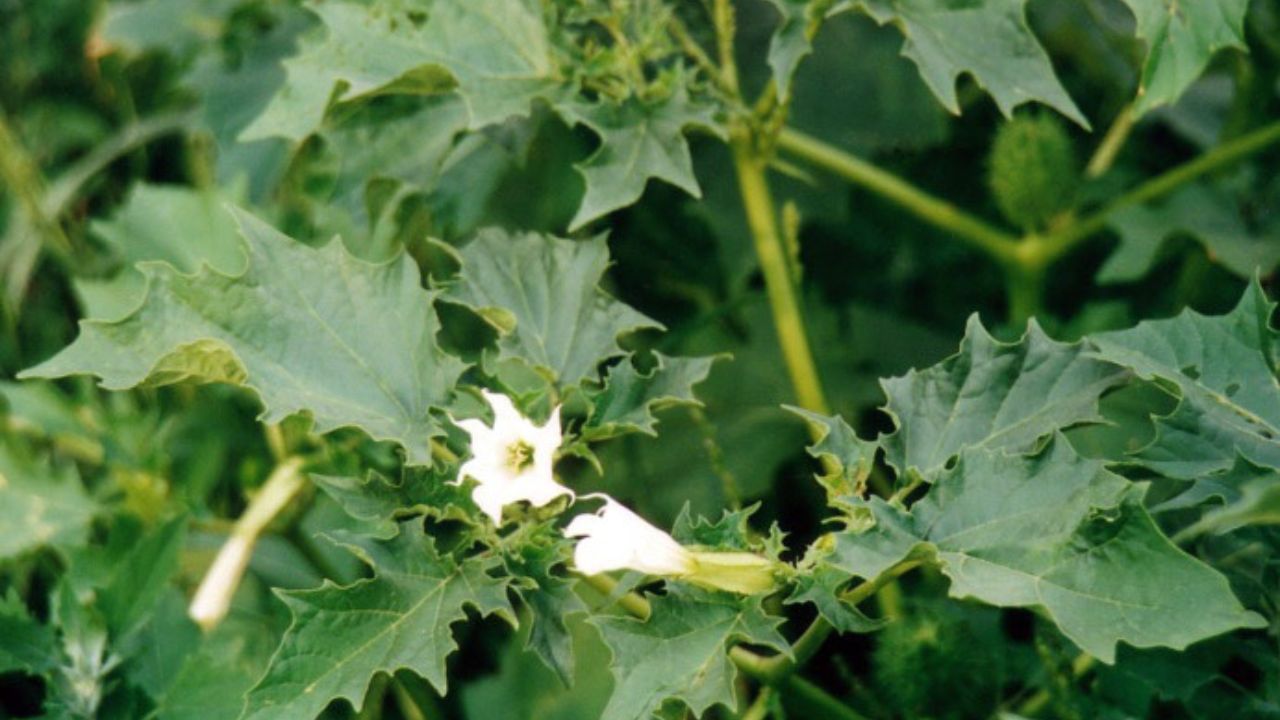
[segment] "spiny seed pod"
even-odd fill
[[[1072,205],[1080,180],[1079,170],[1072,142],[1063,125],[1054,114],[1022,114],[1001,125],[997,132],[991,149],[988,166],[988,181],[990,189],[1001,211],[1010,222],[1028,231],[1043,229],[1052,218]]]
[[[884,697],[892,702],[903,717],[943,720],[960,720],[989,717],[998,702],[1000,682],[999,659],[964,619],[925,612],[896,620],[879,634],[873,658],[875,677]]]

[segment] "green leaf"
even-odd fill
[[[954,114],[961,112],[954,85],[961,74],[969,73],[979,85],[986,89],[1006,116],[1023,103],[1037,101],[1054,108],[1086,129],[1090,126],[1057,78],[1047,54],[1027,24],[1025,13],[1026,0],[971,0],[959,3],[952,0],[858,0],[851,6],[864,10],[880,24],[893,23],[905,36],[902,53],[916,63],[923,78],[940,102]]]
[[[817,459],[828,458],[837,465],[835,471],[818,478],[827,491],[829,500],[846,497],[856,497],[864,494],[866,483],[872,471],[879,444],[861,439],[851,427],[840,416],[827,416],[796,407],[786,406],[787,410],[805,419],[821,432],[819,439],[807,448],[808,454]]]
[[[1280,471],[1253,468],[1241,462],[1230,472],[1231,478],[1214,483],[1212,487],[1227,487],[1226,505],[1209,509],[1197,522],[1178,535],[1180,539],[1206,533],[1223,534],[1249,525],[1271,525],[1280,524]],[[1196,483],[1196,490],[1202,484],[1208,484],[1203,480]]]
[[[16,671],[40,675],[56,666],[58,649],[53,629],[41,624],[31,617],[27,609],[11,588],[9,593],[0,600],[0,674]]]
[[[327,151],[336,157],[336,176],[333,189],[333,202],[351,213],[358,220],[369,222],[375,221],[368,197],[370,186],[378,180],[392,180],[409,189],[424,191],[433,188],[453,148],[456,137],[465,129],[468,117],[465,105],[455,93],[421,98],[394,98],[398,103],[372,102],[326,122],[319,132]]]
[[[186,534],[186,518],[180,516],[157,528],[130,547],[128,553],[114,562],[110,579],[97,594],[97,602],[113,638],[117,640],[136,631],[154,609],[177,569]]]
[[[231,658],[213,657],[202,651],[188,657],[181,667],[173,684],[158,705],[156,717],[160,720],[223,720],[237,716],[243,705],[243,696],[253,686],[257,674]]]
[[[1172,103],[1198,78],[1215,52],[1225,47],[1245,48],[1243,24],[1249,0],[1215,0],[1211,2],[1187,2],[1183,0],[1123,0],[1133,13],[1137,21],[1136,34],[1148,43],[1148,51],[1142,69],[1135,112],[1140,115],[1155,107]]]
[[[734,686],[738,673],[727,654],[736,641],[768,646],[780,652],[789,652],[789,645],[776,629],[782,619],[765,614],[758,599],[746,600],[717,594],[671,590],[665,596],[649,596],[652,612],[647,621],[617,617],[597,617],[592,620],[613,654],[614,692],[601,720],[647,720],[669,701],[679,701],[698,717],[716,703],[736,710],[737,702]]]
[[[608,669],[609,655],[595,628],[588,625],[583,616],[569,618],[568,625],[572,637],[574,654],[580,657],[571,686],[566,687],[532,654],[528,652],[526,643],[521,641],[525,628],[508,642],[500,656],[498,671],[462,685],[461,698],[468,720],[487,720],[494,717],[509,720],[598,720],[612,690],[612,680]]]
[[[786,600],[787,604],[812,603],[821,617],[840,633],[867,633],[880,629],[888,623],[887,618],[874,619],[867,616],[853,604],[840,597],[849,578],[848,573],[824,563],[819,563],[807,573],[797,576],[794,590]]]
[[[105,388],[119,389],[192,380],[246,385],[258,393],[264,405],[263,422],[275,423],[296,412],[309,411],[319,433],[353,425],[379,440],[395,440],[405,447],[411,464],[430,464],[429,439],[443,433],[430,409],[444,405],[464,365],[441,350],[436,339],[439,323],[432,306],[433,295],[422,289],[416,263],[402,254],[383,264],[369,264],[352,257],[337,240],[316,251],[293,240],[242,211],[237,215],[250,259],[244,275],[230,276],[209,268],[187,276],[166,265],[145,265],[151,288],[145,303],[128,317],[116,322],[84,321],[77,341],[57,355],[20,376],[50,378],[82,373],[98,374]]]
[[[538,528],[544,533],[539,537],[529,539],[505,558],[509,574],[522,579],[515,587],[532,616],[524,650],[532,650],[548,668],[554,671],[566,688],[572,687],[575,673],[575,660],[574,643],[568,623],[568,616],[584,613],[587,609],[574,590],[575,581],[555,571],[572,552],[572,543],[565,538],[558,528],[546,524]]]
[[[223,32],[226,18],[242,0],[147,0],[143,1],[107,6],[101,30],[102,40],[111,45],[120,46],[133,53],[158,50],[167,51],[180,57],[193,53],[203,44],[218,39]]]
[[[373,675],[407,668],[427,679],[442,695],[446,690],[446,659],[456,648],[451,625],[466,618],[465,607],[472,606],[482,615],[497,613],[515,624],[506,593],[506,581],[488,576],[489,564],[475,559],[461,564],[437,552],[419,521],[405,524],[390,549],[396,563],[377,565],[375,577],[344,587],[327,584],[313,590],[279,592],[294,618],[264,678],[248,693],[244,719],[251,720],[287,717],[314,718],[334,699],[345,699],[357,708]]]
[[[644,328],[661,328],[659,324],[606,294],[598,285],[608,264],[608,249],[603,238],[575,241],[534,233],[511,235],[499,229],[484,229],[460,251],[462,267],[459,279],[447,292],[446,298],[476,310],[502,334],[498,341],[499,360],[516,359],[542,372],[564,389],[598,377],[597,366],[604,361],[625,354],[616,341],[620,335]]]
[[[932,553],[951,582],[952,597],[971,597],[999,607],[1040,607],[1080,648],[1105,662],[1114,662],[1116,642],[1123,641],[1135,647],[1180,647],[1240,627],[1260,627],[1262,619],[1241,606],[1222,575],[1178,549],[1162,535],[1142,505],[1143,489],[1106,470],[1102,462],[1083,459],[1059,435],[1037,456],[1013,456],[977,447],[963,451],[954,466],[941,474],[928,495],[906,512],[875,498],[864,505],[876,522],[869,531],[840,533],[832,563],[852,574],[871,579],[913,553]]]
[[[140,183],[134,187],[124,204],[108,219],[93,221],[89,231],[110,247],[123,262],[125,268],[109,281],[79,281],[76,288],[87,301],[86,315],[93,318],[116,319],[126,316],[141,303],[146,294],[146,275],[135,265],[147,261],[161,261],[186,274],[195,273],[206,265],[223,274],[234,275],[243,272],[246,260],[242,242],[234,220],[225,210],[222,198],[210,191],[199,191],[184,187],[155,185]]]
[[[278,135],[299,141],[319,126],[330,104],[384,93],[433,94],[456,88],[467,108],[469,128],[476,129],[528,112],[533,99],[550,96],[560,84],[539,2],[532,0],[440,0],[430,3],[412,0],[373,5],[333,0],[311,3],[308,8],[320,18],[324,30],[303,40],[299,54],[285,62],[287,77],[284,87],[241,137],[246,140]]]
[[[347,476],[309,475],[313,482],[326,494],[339,504],[348,515],[365,523],[369,536],[385,540],[395,537],[399,530],[398,518],[426,513],[437,518],[466,521],[475,516],[476,509],[468,490],[449,482],[448,471],[440,473],[409,469],[397,483],[373,470],[363,479]]]
[[[582,437],[588,440],[604,439],[633,431],[656,437],[657,419],[652,412],[675,404],[702,405],[693,394],[693,387],[707,378],[716,357],[674,358],[656,354],[656,365],[646,374],[637,370],[632,362],[625,360],[606,372],[603,389],[591,395],[592,410],[581,431]]]
[[[6,443],[0,443],[0,528],[0,560],[12,558],[47,545],[63,546],[78,545],[85,541],[90,523],[99,508],[86,493],[73,466],[53,466],[47,461],[36,461],[23,457]]]
[[[788,98],[791,91],[791,81],[802,60],[812,52],[812,41],[825,19],[827,13],[835,4],[834,0],[769,0],[782,17],[770,40],[767,57],[779,97]]]
[[[696,198],[702,195],[694,173],[688,146],[683,134],[686,128],[696,126],[717,132],[711,106],[690,99],[683,86],[678,86],[670,97],[654,103],[629,98],[619,103],[603,101],[595,103],[576,102],[557,105],[557,111],[571,124],[583,124],[600,136],[600,145],[593,154],[576,166],[586,183],[586,192],[569,228],[572,232],[592,221],[638,200],[650,178],[658,178],[678,187]]]
[[[1246,225],[1232,197],[1214,186],[1195,184],[1183,188],[1161,203],[1125,208],[1113,214],[1108,222],[1120,236],[1120,245],[1098,272],[1099,283],[1131,282],[1145,277],[1152,268],[1165,241],[1176,235],[1188,235],[1200,242],[1212,260],[1241,277],[1250,278],[1259,272],[1267,275],[1280,261],[1280,245],[1274,238],[1252,233]]]
[[[1172,319],[1143,322],[1134,328],[1094,336],[1095,356],[1131,369],[1143,378],[1156,379],[1173,387],[1181,400],[1171,414],[1157,418],[1155,440],[1132,456],[1133,461],[1170,477],[1188,479],[1231,468],[1238,454],[1256,464],[1280,469],[1280,393],[1275,374],[1276,334],[1268,323],[1274,307],[1258,284],[1253,282],[1245,292],[1236,308],[1226,316],[1208,317],[1189,310]]]
[[[1089,348],[1082,344],[1065,344],[1052,341],[1033,320],[1020,342],[1006,344],[991,338],[974,315],[970,320],[958,353],[931,368],[881,382],[888,399],[885,409],[895,420],[898,430],[881,439],[889,463],[901,474],[918,471],[927,482],[958,452],[967,447],[1026,451],[1047,434],[1076,425],[1103,421],[1098,411],[1098,397],[1127,377],[1120,368],[1089,356]]]

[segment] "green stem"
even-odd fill
[[[800,406],[817,413],[829,414],[830,410],[824,395],[806,333],[799,301],[783,241],[781,237],[765,172],[766,165],[752,150],[750,137],[739,137],[733,143],[733,153],[743,202],[763,275],[781,350]]]
[[[1082,241],[1105,228],[1108,218],[1117,211],[1158,198],[1201,176],[1232,164],[1280,141],[1280,121],[1275,121],[1252,132],[1241,136],[1143,183],[1090,215],[1043,238],[1029,255],[1039,264],[1046,266],[1071,250]]]
[[[1052,693],[1046,689],[1042,689],[1029,698],[1018,707],[1017,715],[1027,717],[1033,717],[1046,707],[1052,699]],[[1072,664],[1072,677],[1078,679],[1090,670],[1096,662],[1095,658],[1084,653],[1075,658]]]
[[[1098,146],[1086,166],[1085,175],[1089,178],[1097,178],[1106,173],[1112,166],[1116,157],[1133,129],[1136,119],[1133,109],[1133,104],[1129,103],[1123,107],[1114,119],[1103,139]]]
[[[790,128],[783,128],[777,139],[777,147],[885,198],[911,212],[924,221],[952,234],[1001,261],[1012,261],[1016,254],[1017,238],[948,202],[935,197],[904,180],[840,149]]]
[[[714,0],[712,15],[713,24],[716,31],[718,57],[724,85],[732,96],[739,96],[739,82],[734,50],[736,30],[736,20],[731,0]]]
[[[642,620],[647,620],[651,613],[650,605],[646,599],[632,591],[618,597],[617,602],[622,609],[632,616]],[[607,575],[599,574],[597,575],[584,575],[580,576],[584,582],[607,598],[613,596],[619,582]]]
[[[1008,301],[1008,316],[1009,324],[1016,328],[1024,327],[1029,319],[1041,314],[1043,310],[1042,304],[1044,287],[1045,269],[1038,265],[1009,263],[1004,266]]]
[[[397,707],[406,720],[427,720],[427,716],[419,705],[417,701],[398,679],[393,678],[391,688]]]
[[[739,720],[766,720],[771,710],[770,706],[774,693],[774,689],[768,686],[761,688],[751,706],[740,716]]]
[[[835,628],[819,615],[793,644],[790,656],[780,654],[765,658],[739,647],[735,647],[730,654],[731,659],[745,672],[764,684],[777,684],[796,671],[815,655]],[[863,582],[842,595],[842,600],[855,605],[869,598],[883,588],[890,586],[897,577],[923,564],[918,559],[900,562],[873,580]]]
[[[818,686],[798,676],[791,676],[785,686],[786,694],[809,711],[796,717],[823,718],[827,720],[868,720],[865,716],[857,712]]]

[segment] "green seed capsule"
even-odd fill
[[[1056,216],[1072,206],[1080,180],[1080,173],[1071,139],[1059,119],[1052,114],[1020,115],[1001,125],[996,134],[989,157],[988,185],[1001,211],[1009,221],[1027,231],[1042,230]]]

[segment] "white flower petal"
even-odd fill
[[[503,507],[510,502],[510,493],[500,484],[490,483],[477,485],[472,492],[472,499],[482,511],[493,520],[494,525],[501,525]]]
[[[540,428],[521,415],[510,398],[501,394],[482,391],[483,396],[493,410],[494,419],[491,427],[478,420],[470,419],[453,422],[469,434],[471,458],[459,468],[458,482],[469,476],[479,483],[472,496],[484,512],[500,525],[502,506],[523,501],[542,507],[561,495],[573,496],[572,491],[556,482],[554,476],[554,455],[562,440],[559,422],[559,407],[554,409],[548,422]]]
[[[654,575],[679,576],[692,572],[696,564],[690,553],[670,536],[611,498],[605,496],[606,505],[595,515],[581,515],[573,519],[564,531],[567,536],[580,538],[575,549],[575,564],[583,573],[594,574],[608,570],[630,569]]]

